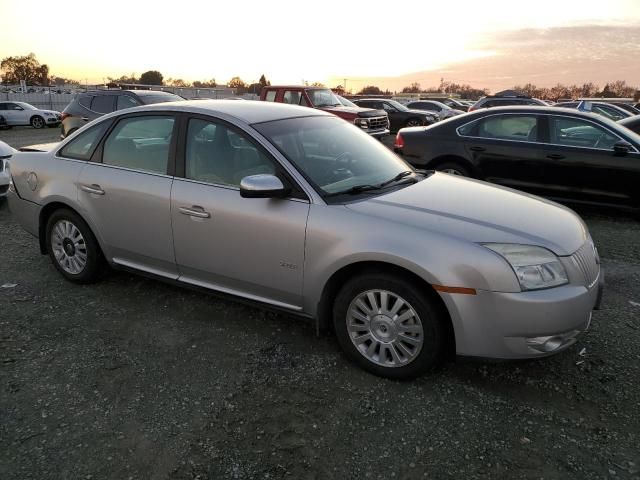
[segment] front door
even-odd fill
[[[614,144],[623,140],[617,134],[590,120],[576,117],[554,116],[549,117],[549,145],[545,146],[545,155],[547,159],[545,169],[549,181],[553,188],[549,194],[559,198],[635,207],[639,207],[640,161],[640,153],[635,150],[624,155],[618,154],[613,150]]]
[[[244,133],[224,123],[202,118],[191,118],[188,123],[184,152],[185,178],[175,178],[172,191],[171,210],[176,258],[180,273],[180,280],[190,283],[291,309],[301,309],[306,223],[310,204],[304,198],[268,199],[241,198],[239,188],[241,179],[250,175],[265,173],[282,175],[276,161]]]
[[[119,120],[96,153],[101,158],[101,162],[88,163],[81,173],[79,180],[79,200],[88,217],[92,219],[107,251],[107,255],[116,263],[172,278],[177,277],[173,247],[170,214],[170,195],[173,178],[169,174],[175,119],[172,114],[152,115],[128,116]]]

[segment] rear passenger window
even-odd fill
[[[276,93],[278,93],[274,90],[271,90],[267,92],[265,98],[266,101],[274,102],[276,97]]]
[[[535,116],[513,115],[494,115],[478,121],[478,127],[476,135],[483,138],[507,140],[529,141],[533,142],[537,141],[537,119]]]
[[[147,117],[134,117],[121,120],[116,126],[105,141],[102,160],[104,164],[161,174],[167,174],[169,150],[173,133],[174,118],[170,116],[149,116]]]
[[[141,104],[132,97],[128,95],[119,95],[117,98],[117,110],[134,107],[139,105]]]
[[[90,109],[91,105],[91,102],[94,97],[92,96],[82,96],[79,100],[80,105],[88,109]]]
[[[196,119],[191,119],[188,126],[185,157],[186,161],[185,174],[186,178],[208,183],[223,185],[239,186],[242,179],[247,176],[259,174],[275,174],[276,170],[273,162],[242,133],[231,129],[222,124]]]
[[[58,152],[58,156],[82,160],[89,160],[91,157],[96,147],[110,122],[101,122],[100,124],[96,125],[81,133],[66,145]]]
[[[115,96],[109,95],[95,96],[91,104],[91,110],[95,112],[102,113],[109,113],[114,111],[114,102]]]

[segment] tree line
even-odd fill
[[[531,83],[523,85],[516,85],[511,89],[536,98],[555,101],[562,99],[589,98],[632,98],[640,102],[640,88],[629,85],[623,80],[617,80],[606,84],[602,89],[590,81],[581,85],[566,85],[559,83],[552,87],[539,87]],[[441,80],[440,86],[422,89],[419,83],[415,82],[401,89],[401,93],[448,94],[457,94],[463,99],[475,100],[490,93],[487,88],[479,89],[467,84],[460,84]],[[356,93],[360,95],[391,95],[389,90],[383,91],[375,85],[368,85]],[[344,91],[343,86],[338,86],[333,91]]]
[[[48,65],[39,63],[34,53],[24,56],[12,56],[4,58],[0,63],[0,73],[2,77],[2,84],[9,85],[18,85],[22,79],[31,86],[72,85],[80,85],[79,81],[51,75]],[[133,73],[129,75],[123,75],[119,77],[107,77],[107,86],[140,84],[145,85],[169,86],[179,88],[213,88],[219,86],[214,77],[208,80],[188,82],[180,78],[171,78],[165,79],[162,73],[156,70],[150,70],[143,73],[138,77]],[[263,87],[271,84],[263,74],[257,82],[249,84],[245,82],[238,76],[233,77],[225,86],[236,89],[236,94],[252,93],[259,94]]]

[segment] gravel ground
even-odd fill
[[[0,140],[15,148],[18,148],[31,145],[55,142],[60,140],[60,127],[50,128],[46,128],[38,130],[26,126],[24,127],[14,127],[9,130],[0,130]]]
[[[640,223],[621,213],[581,209],[599,248],[608,277],[603,310],[595,313],[592,327],[575,346],[560,355],[540,361],[496,363],[456,359],[437,372],[409,382],[386,381],[359,370],[342,356],[332,335],[317,337],[308,323],[117,271],[95,286],[77,286],[64,281],[47,259],[38,253],[37,241],[14,224],[4,202],[0,206],[0,479],[174,479],[265,478],[318,479],[373,478],[489,479],[494,478],[545,479],[640,479]],[[16,129],[0,134],[28,144],[45,141]]]

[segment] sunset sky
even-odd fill
[[[0,58],[33,52],[41,62],[49,65],[51,74],[96,83],[106,78],[158,69],[166,78],[181,78],[188,81],[213,79],[222,84],[237,75],[247,82],[257,81],[263,72],[272,83],[323,82],[330,86],[345,82],[354,91],[367,84],[398,90],[416,80],[424,87],[438,85],[440,78],[494,90],[528,82],[543,86],[561,83],[605,82],[620,79],[640,86],[640,0],[539,0],[528,2],[482,0],[437,2],[417,1],[338,1],[308,2],[300,1],[222,2],[206,1],[156,2],[111,0],[102,3],[68,0],[64,2],[0,0]]]

